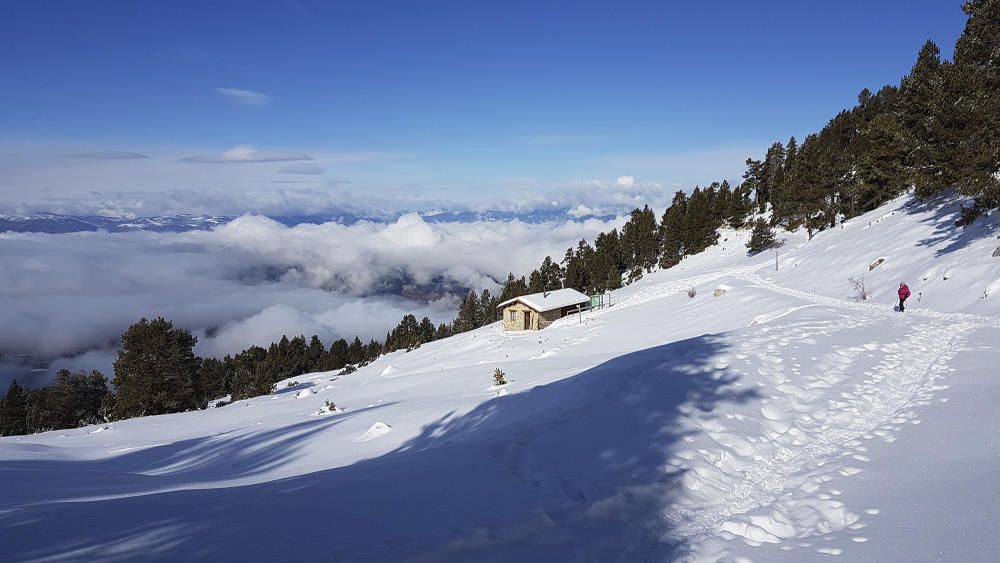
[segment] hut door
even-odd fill
[[[530,330],[531,326],[530,320],[531,318],[531,312],[527,311],[526,310],[523,314],[524,322],[524,330]]]

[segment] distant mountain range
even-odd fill
[[[98,216],[77,216],[42,213],[23,216],[0,215],[0,232],[48,233],[53,234],[105,231],[115,233],[141,231],[154,232],[184,232],[194,230],[207,230],[232,220],[233,217],[222,216],[184,215],[157,217],[122,218]]]
[[[180,215],[124,218],[93,215],[64,215],[49,213],[36,213],[29,215],[0,215],[0,232],[44,233],[55,234],[104,231],[111,233],[118,233],[142,231],[147,232],[175,233],[199,230],[207,230],[232,221],[237,215]],[[537,223],[567,219],[569,208],[559,208],[524,211],[435,211],[419,212],[426,222],[435,223],[518,220],[529,223]],[[326,214],[268,216],[272,219],[288,226],[334,222],[349,225],[362,221],[381,223],[395,221],[400,214],[381,216],[363,216],[348,212],[333,212]],[[610,219],[614,215],[601,215],[599,219]]]

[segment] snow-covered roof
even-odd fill
[[[515,302],[520,302],[539,312],[543,312],[587,302],[591,299],[586,295],[574,289],[568,288],[551,291],[521,296],[503,302],[498,305],[498,309]]]

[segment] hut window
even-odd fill
[[[514,323],[517,319],[517,312],[513,310],[509,311],[509,321]]]

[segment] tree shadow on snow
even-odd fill
[[[253,477],[294,461],[308,443],[309,438],[354,416],[390,405],[384,405],[349,411],[334,417],[313,418],[293,425],[247,433],[237,430],[133,450],[118,456],[90,460],[64,461],[38,460],[0,461],[0,471],[6,476],[0,483],[0,522],[3,522],[4,511],[12,506],[50,502],[71,501],[81,497],[87,498],[132,495],[193,486],[211,486],[216,482]],[[25,486],[37,475],[44,475],[53,471],[61,471],[57,479],[46,479],[43,488]]]
[[[714,364],[728,346],[715,336],[704,336],[619,356],[570,378],[486,401],[468,413],[443,416],[393,452],[348,466],[248,486],[180,491],[83,502],[36,504],[6,501],[0,509],[0,542],[8,559],[56,558],[119,559],[227,559],[327,561],[488,561],[667,560],[682,546],[664,516],[678,491],[684,472],[667,470],[668,460],[679,450],[686,431],[678,422],[684,413],[711,412],[722,402],[745,402],[757,395],[738,386],[738,373]],[[29,487],[33,476],[45,472],[73,473],[88,462],[2,463],[5,480],[13,477]],[[251,462],[261,468],[294,453],[294,444],[285,442],[266,458]],[[86,471],[68,488],[85,489],[90,478],[104,488],[96,471]],[[527,375],[536,364],[526,362],[502,367]],[[204,472],[229,454],[223,450],[200,458],[211,459]],[[192,462],[181,450],[177,462],[198,464],[198,454]],[[328,422],[310,420],[295,432]],[[127,463],[141,464],[141,453]],[[55,479],[39,479],[46,488]]]
[[[981,217],[968,227],[957,226],[956,222],[961,216],[962,202],[953,191],[922,201],[914,199],[903,208],[905,212],[912,214],[927,214],[928,216],[920,221],[933,227],[933,234],[917,242],[918,246],[931,247],[944,246],[936,250],[935,256],[940,257],[962,249],[975,241],[995,235],[1000,229],[1000,225],[995,216]]]

